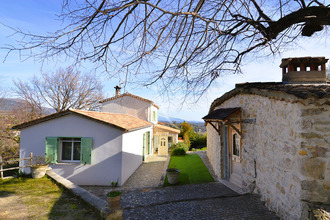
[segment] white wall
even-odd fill
[[[35,155],[45,155],[45,143],[46,137],[63,137],[67,136],[84,137],[93,137],[92,161],[92,165],[72,164],[56,164],[51,166],[55,172],[62,176],[79,185],[109,185],[112,180],[117,180],[118,178],[121,184],[121,174],[122,154],[121,150],[122,140],[122,131],[118,129],[78,116],[73,115],[69,115],[48,121],[22,129],[21,133],[20,156],[22,158],[28,157],[31,151]]]
[[[152,127],[148,127],[150,128],[147,128],[131,132],[127,132],[123,134],[122,163],[122,182],[125,182],[132,174],[141,164],[143,160],[143,134],[149,131],[150,131],[150,136],[149,138],[151,139],[152,135]],[[149,152],[152,153],[152,150]],[[151,144],[151,140],[150,140],[150,144]]]
[[[155,106],[151,105],[149,108],[149,118],[148,122],[149,121],[155,124],[158,124],[158,110]],[[154,122],[153,117],[153,112],[156,112],[156,119]]]
[[[128,114],[141,119],[144,120],[148,121],[149,117],[151,104],[133,97],[129,96],[123,96],[123,97],[108,101],[109,102],[102,103],[101,111],[104,112]]]

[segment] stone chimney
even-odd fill
[[[121,87],[120,87],[117,85],[118,86],[114,87],[116,91],[115,94],[115,96],[119,96],[121,92],[119,91],[121,91]]]
[[[288,83],[292,84],[297,83],[306,84],[325,83],[327,82],[326,75],[326,64],[328,60],[324,57],[299,57],[295,58],[286,58],[282,59],[282,62],[280,66],[282,69],[282,83]]]

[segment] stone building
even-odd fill
[[[276,212],[282,219],[308,219],[311,215],[311,210],[320,206],[329,208],[330,204],[330,84],[326,79],[326,69],[325,65],[328,59],[322,57],[284,58],[281,65],[283,77],[282,82],[262,83],[251,83],[237,84],[236,88],[226,93],[211,104],[209,114],[203,118],[207,128],[207,155],[219,179],[240,188],[242,192],[258,193],[268,208]]]

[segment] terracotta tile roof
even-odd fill
[[[70,114],[74,114],[80,116],[102,123],[118,128],[122,130],[129,131],[143,128],[147,127],[151,127],[153,124],[144,120],[126,114],[122,114],[103,112],[86,111],[80,110],[70,109],[63,112],[56,113],[31,121],[20,124],[13,127],[13,129],[20,129],[34,125],[40,123]]]
[[[99,102],[102,103],[106,102],[116,99],[121,98],[125,96],[129,96],[140,100],[151,104],[157,108],[158,109],[160,108],[152,101],[141,97],[136,95],[134,95],[130,93],[125,93],[121,95],[108,98],[101,101]]]
[[[155,129],[159,129],[166,130],[173,133],[178,133],[179,135],[180,131],[181,130],[173,128],[168,126],[157,124],[155,125]]]
[[[214,100],[210,107],[209,114],[218,106],[227,100],[237,95],[242,94],[248,94],[264,96],[281,100],[291,101],[308,100],[308,103],[318,103],[316,102],[325,103],[329,104],[330,92],[330,83],[324,84],[285,84],[281,82],[258,82],[254,83],[248,83],[236,84],[236,88],[226,93],[220,97]]]

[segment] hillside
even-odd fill
[[[185,121],[190,124],[194,127],[194,131],[196,132],[200,132],[205,133],[206,131],[206,127],[204,126],[204,122],[192,121],[187,121],[179,118],[169,117],[165,117],[161,115],[159,117],[159,122],[161,122],[168,126],[179,129],[181,123]]]
[[[24,106],[24,100],[19,99],[7,98],[2,98],[4,99],[0,99],[0,111],[12,111],[12,110],[20,108],[23,104]]]
[[[9,98],[4,98],[0,99],[0,112],[7,111],[17,110],[23,108],[25,104],[24,105],[25,101],[21,99]],[[48,108],[46,107],[42,109],[44,110],[43,114],[47,115],[50,114],[55,113],[55,110],[51,109],[53,108]]]

